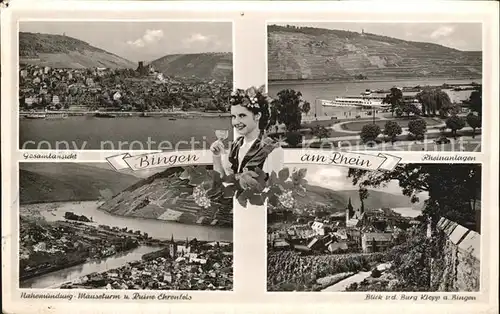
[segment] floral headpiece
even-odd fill
[[[245,90],[241,89],[237,89],[231,93],[230,101],[230,105],[240,105],[247,108],[254,108],[258,109],[262,108],[264,104],[269,104],[272,100],[265,92],[265,87],[263,84],[260,88],[251,87]]]

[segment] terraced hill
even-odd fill
[[[102,67],[115,69],[116,68],[134,68],[138,67],[135,63],[99,48],[93,46],[86,42],[67,36],[61,35],[21,32],[19,34],[19,47],[20,63],[57,68],[87,68]]]
[[[212,205],[207,208],[203,208],[197,205],[194,200],[192,195],[193,191],[193,186],[189,185],[188,181],[180,178],[183,168],[170,168],[162,172],[157,173],[152,176],[140,181],[117,195],[112,199],[103,204],[100,208],[113,214],[127,216],[191,223],[232,226],[232,199],[224,199],[219,204],[212,201]]]
[[[197,54],[183,54],[167,55],[151,62],[151,63],[157,71],[169,76],[182,77],[188,78],[193,76],[202,79],[210,80],[214,79],[220,81],[222,80],[233,81],[233,62],[232,53],[199,53]]]
[[[305,27],[300,28],[272,25],[268,27],[268,77],[269,81],[284,80],[349,80],[357,77],[367,79],[389,79],[438,77],[457,78],[478,78],[482,76],[482,53],[461,51],[431,43],[414,42],[373,34]]]

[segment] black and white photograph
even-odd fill
[[[216,196],[206,197],[210,187],[212,170],[205,166],[168,168],[138,171],[114,171],[108,163],[20,163],[19,256],[19,287],[38,289],[110,289],[133,290],[233,290],[233,228],[232,199]]]
[[[288,197],[281,197],[276,206],[268,206],[267,221],[267,291],[350,292],[373,292],[377,291],[396,292],[467,292],[480,290],[481,232],[481,164],[399,164],[393,171],[371,171],[335,166],[298,165],[289,164],[284,166],[292,173],[293,193]]]
[[[345,150],[455,151],[481,152],[482,102],[482,23],[443,23],[297,22],[267,22],[267,68],[269,94],[288,112],[279,119],[275,129],[288,143],[289,147],[334,148]]]
[[[161,22],[127,21],[20,21],[19,29],[19,149],[170,150],[207,149],[216,138],[214,129],[224,129],[232,134],[229,115],[226,109],[233,84],[232,22],[216,21],[171,21]]]

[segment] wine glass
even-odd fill
[[[217,130],[216,129],[215,134],[217,138],[218,139],[222,141],[228,138],[229,132],[229,130],[225,129],[221,130]]]
[[[225,129],[220,129],[215,131],[215,134],[218,140],[220,140],[223,144],[225,148],[224,141],[228,138],[229,134],[229,130]]]

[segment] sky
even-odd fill
[[[369,33],[397,38],[410,41],[427,42],[434,43],[464,51],[482,51],[482,27],[481,23],[371,23],[349,22],[329,22],[307,23],[290,23],[281,24],[286,25],[305,26],[330,29],[335,29],[352,31],[361,33],[363,31]]]
[[[307,169],[306,178],[309,184],[326,188],[334,191],[349,190],[357,190],[358,186],[353,185],[351,178],[347,178],[348,171],[348,167],[335,166],[315,165],[293,164],[287,165],[291,170],[305,168]],[[368,188],[374,190],[399,195],[403,195],[398,180],[393,180],[388,183],[387,186],[382,186],[378,188]],[[419,194],[420,202],[428,198],[426,193]]]
[[[232,24],[228,22],[179,22],[175,21],[163,22],[101,22],[97,21],[87,22],[55,22],[39,21],[33,22],[19,22],[19,31],[26,32],[56,34],[62,35],[64,33],[68,36],[87,42],[93,46],[100,48],[134,62],[141,61],[151,61],[169,54],[186,53],[219,52],[232,52]]]

